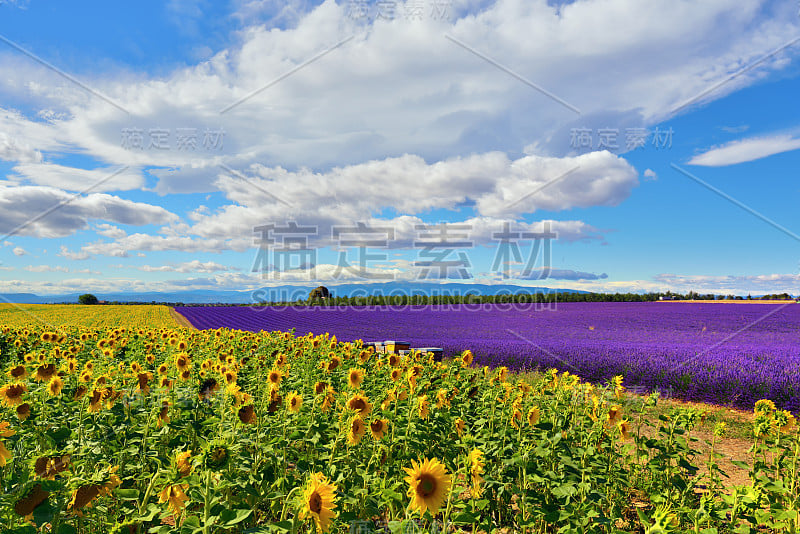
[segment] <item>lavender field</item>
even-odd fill
[[[770,398],[783,408],[800,411],[800,305],[709,304],[693,303],[561,303],[554,309],[537,310],[523,305],[512,308],[500,306],[429,306],[394,308],[312,308],[176,307],[198,329],[225,327],[251,331],[294,330],[298,335],[329,332],[341,341],[394,339],[410,341],[413,346],[439,346],[448,356],[470,348],[478,365],[505,366],[518,370],[555,368],[568,371],[590,381],[604,381],[617,374],[625,375],[626,384],[691,400],[749,408],[760,398]]]

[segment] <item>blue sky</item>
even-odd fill
[[[637,2],[630,0],[535,1],[409,0],[405,2],[305,2],[176,0],[128,4],[88,1],[73,5],[43,0],[5,1],[0,11],[0,292],[56,293],[204,289],[252,290],[263,285],[361,282],[363,272],[337,267],[341,252],[351,265],[363,259],[372,280],[460,279],[465,271],[473,281],[612,291],[695,291],[738,294],[800,291],[800,185],[800,123],[796,95],[800,93],[800,15],[792,2]],[[291,221],[315,228],[307,253],[277,275],[253,270],[258,254],[254,227]],[[541,253],[524,273],[533,240],[519,241],[522,263],[494,261],[504,245],[496,235],[506,222],[514,232],[555,231],[549,256]],[[335,231],[361,222],[372,229],[391,228],[384,245],[360,249],[335,238]],[[424,253],[423,226],[438,224],[460,225],[470,246],[451,247],[426,239],[439,256]],[[280,268],[280,258],[268,247],[266,263]],[[426,266],[418,263],[438,259],[457,263]]]

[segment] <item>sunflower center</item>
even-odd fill
[[[320,495],[316,490],[310,496],[308,500],[309,509],[314,513],[319,515],[322,510],[322,499]]]
[[[363,399],[356,399],[352,402],[351,407],[352,409],[361,411],[365,409],[366,405]]]
[[[432,475],[428,474],[421,474],[418,478],[418,483],[416,491],[420,497],[425,498],[435,493],[437,484],[436,479]]]
[[[380,421],[374,421],[370,423],[371,427],[371,429],[375,432],[380,432],[382,428],[382,422]]]

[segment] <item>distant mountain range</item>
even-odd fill
[[[98,299],[109,302],[162,302],[194,304],[215,303],[244,304],[265,301],[288,301],[305,300],[311,290],[319,285],[302,286],[283,285],[248,291],[224,290],[197,290],[170,292],[146,292],[94,293]],[[489,295],[527,293],[559,292],[564,293],[586,293],[570,289],[554,289],[539,287],[530,287],[507,284],[430,283],[422,282],[385,282],[387,283],[326,285],[334,297],[378,295]],[[32,304],[61,303],[77,303],[79,293],[41,296],[30,293],[14,293],[12,294],[0,294],[0,303],[5,302]]]

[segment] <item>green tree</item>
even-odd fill
[[[91,305],[97,304],[99,302],[98,301],[97,297],[92,294],[82,294],[84,295],[80,295],[78,300],[80,304]]]

